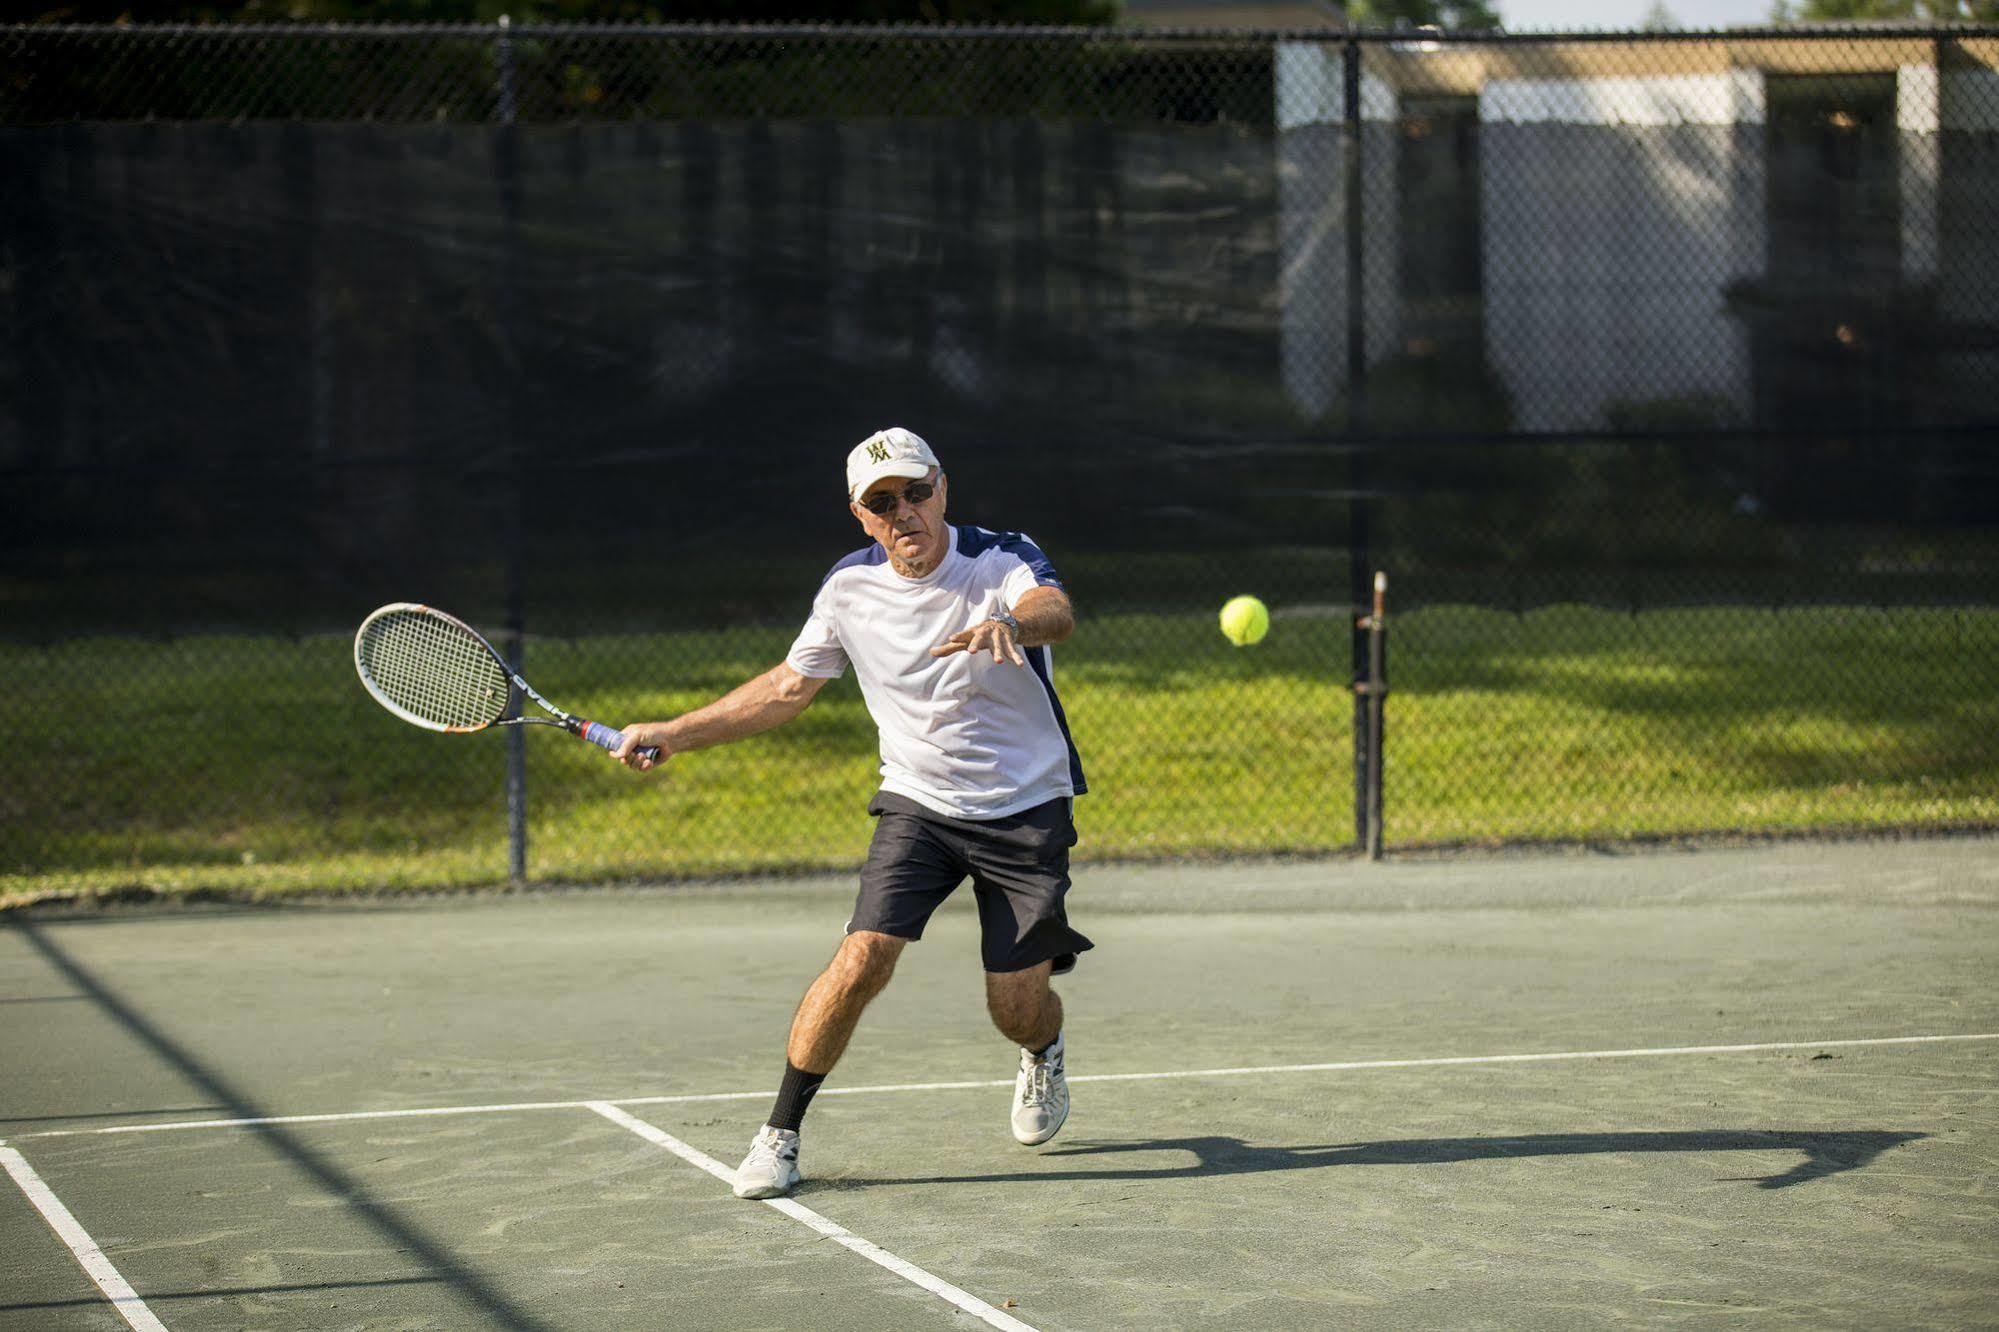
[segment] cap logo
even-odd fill
[[[885,442],[877,440],[868,444],[868,456],[871,462],[880,463],[888,460],[891,452]]]

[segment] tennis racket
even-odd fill
[[[357,630],[354,653],[357,674],[370,695],[387,710],[413,725],[440,732],[467,733],[495,726],[534,724],[557,726],[608,751],[615,751],[624,738],[623,731],[570,715],[551,704],[516,674],[484,637],[461,620],[429,606],[394,602],[371,613]],[[529,699],[550,715],[546,717],[521,715]],[[659,750],[649,746],[634,751],[638,756],[656,760]]]

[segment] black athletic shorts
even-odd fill
[[[848,932],[868,930],[916,941],[931,915],[968,875],[972,880],[981,924],[983,968],[989,972],[1015,972],[1052,959],[1056,975],[1073,969],[1076,954],[1095,946],[1067,923],[1063,902],[1069,886],[1068,854],[1077,839],[1067,796],[1000,819],[973,821],[940,815],[900,795],[882,791],[871,800],[868,811],[878,819]]]

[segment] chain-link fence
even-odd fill
[[[373,707],[353,680],[346,635],[379,602],[428,600],[488,628],[557,703],[616,722],[671,715],[780,660],[827,565],[863,540],[841,501],[845,449],[891,422],[924,433],[948,466],[953,520],[1033,534],[1069,582],[1083,626],[1056,654],[1059,686],[1093,789],[1078,812],[1090,856],[1327,851],[1356,845],[1358,616],[1376,569],[1391,579],[1386,844],[1999,824],[1999,30],[1574,37],[793,28],[12,27],[0,41],[0,881],[10,888],[451,884],[509,875],[507,740],[418,734]],[[559,736],[525,736],[515,851],[538,880],[853,864],[866,841],[874,732],[850,680],[787,728],[634,778]],[[1274,608],[1270,638],[1238,650],[1215,631],[1221,601],[1247,591]]]

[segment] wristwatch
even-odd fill
[[[1005,609],[1000,609],[989,615],[989,619],[1007,628],[1016,642],[1020,640],[1023,634],[1018,619]]]

